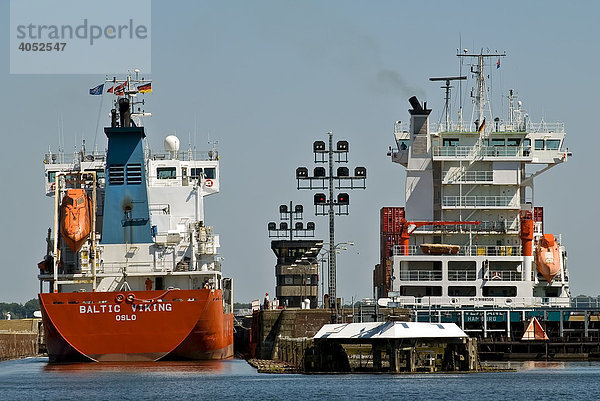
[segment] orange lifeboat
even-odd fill
[[[66,194],[63,198],[61,205],[60,224],[60,232],[67,245],[75,252],[79,250],[89,235],[91,230],[91,200],[84,189],[68,189]]]
[[[561,268],[560,259],[561,256],[559,246],[553,234],[544,234],[542,238],[538,241],[536,252],[536,261],[537,269],[548,282],[549,284],[559,272]]]

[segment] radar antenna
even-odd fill
[[[465,76],[457,76],[453,77],[433,77],[428,79],[431,81],[445,81],[445,85],[440,88],[445,89],[445,105],[444,110],[446,125],[446,130],[450,130],[450,93],[452,86],[450,85],[450,81],[459,80],[465,80],[468,78]]]

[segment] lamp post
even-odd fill
[[[334,255],[340,254],[343,251],[348,250],[347,246],[355,246],[355,242],[349,241],[347,242],[340,242],[331,247],[330,243],[323,243],[323,247],[320,252],[320,258],[318,259],[321,263],[321,270],[322,274],[321,285],[321,298],[323,298],[325,294],[324,289],[324,262],[328,260],[327,256],[332,254],[332,249]]]
[[[344,166],[338,166],[334,175],[334,163],[348,163],[349,144],[346,140],[337,141],[335,149],[333,145],[333,134],[329,131],[327,147],[324,141],[317,141],[313,142],[314,163],[327,164],[328,170],[323,167],[315,167],[311,176],[307,167],[300,167],[296,168],[297,189],[322,190],[328,190],[329,198],[323,193],[316,193],[314,197],[315,215],[329,215],[329,244],[335,244],[335,215],[348,215],[349,199],[348,193],[340,192],[334,199],[334,189],[366,189],[366,167],[355,167],[352,177],[348,168]],[[328,261],[328,288],[330,299],[330,307],[336,307],[336,252],[335,247],[330,247]]]

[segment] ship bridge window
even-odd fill
[[[200,178],[204,175],[205,179],[215,179],[216,177],[216,169],[214,168],[191,168],[190,171],[190,177],[195,178]]]
[[[558,150],[560,145],[560,140],[556,139],[550,139],[546,140],[546,149],[549,150]]]
[[[534,144],[535,151],[536,150],[543,150],[544,148],[544,140],[542,139],[535,139]]]
[[[458,146],[459,144],[459,139],[457,138],[444,138],[443,141],[443,145],[444,147],[451,146]]]
[[[520,144],[520,138],[508,138],[507,141],[507,146],[519,146]]]
[[[142,168],[141,164],[137,163],[138,164],[128,164],[127,167],[127,183],[130,184],[136,185],[137,184],[141,184],[142,180]]]
[[[198,178],[202,177],[203,173],[203,168],[191,168],[190,171],[190,177],[193,178]]]
[[[204,171],[205,175],[207,179],[216,179],[216,169],[214,168],[205,168]]]
[[[108,169],[109,179],[109,183],[112,185],[120,185],[124,184],[124,165],[118,164],[114,164],[116,165],[110,165]]]
[[[158,167],[157,170],[157,178],[160,179],[176,179],[176,167]]]
[[[505,146],[505,142],[504,138],[493,138],[492,141],[492,146]]]
[[[55,182],[56,172],[57,171],[48,171],[48,182]]]
[[[89,172],[95,171],[96,173],[96,178],[99,179],[105,178],[105,171],[102,169],[97,170],[91,169],[87,169],[84,171],[91,171]]]

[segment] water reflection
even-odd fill
[[[522,363],[521,370],[540,370],[538,369],[546,370],[550,370],[565,369],[566,365],[565,362],[559,362],[537,361],[526,361]]]
[[[218,374],[229,373],[233,368],[233,360],[218,360],[216,361],[176,361],[154,362],[99,362],[61,363],[47,363],[44,367],[44,371],[58,373],[95,373],[99,372],[118,373],[142,373],[175,374],[179,375],[183,373],[190,374]]]

